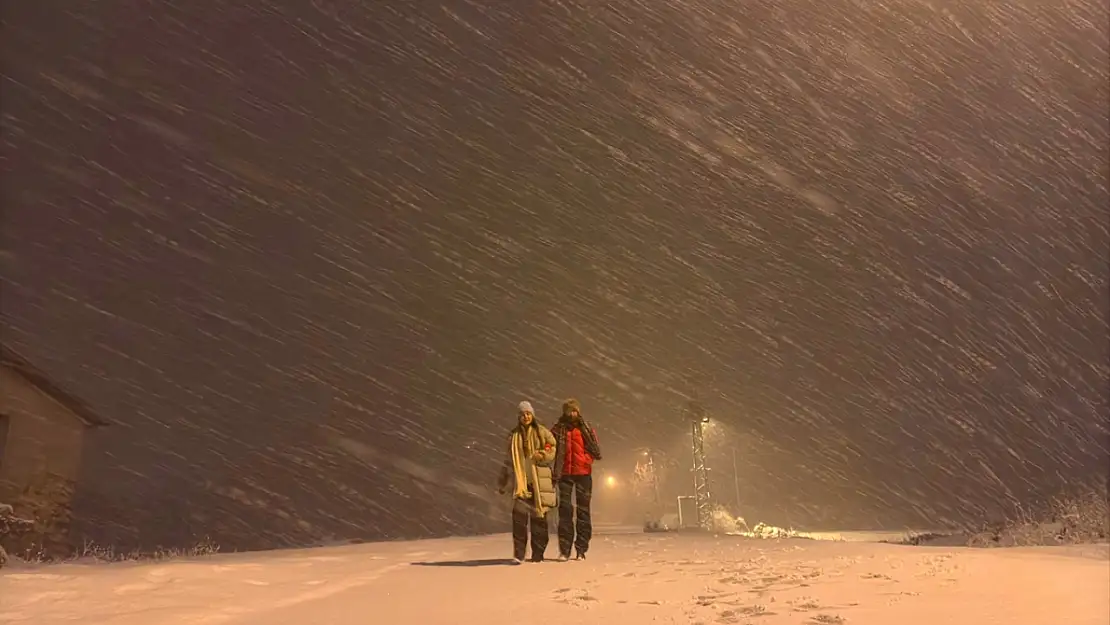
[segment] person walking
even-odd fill
[[[573,546],[576,559],[585,559],[592,535],[591,504],[593,486],[592,471],[592,462],[602,459],[595,430],[582,416],[579,402],[572,398],[563,403],[561,418],[551,431],[556,441],[556,453],[554,462],[555,478],[558,490],[558,538],[561,561],[569,560]]]
[[[551,432],[537,421],[531,402],[523,401],[518,404],[518,422],[509,435],[508,453],[501,470],[498,491],[503,495],[511,490],[513,496],[512,517],[513,563],[520,564],[525,559],[530,534],[531,540],[531,562],[542,562],[549,540],[547,512],[556,506],[556,493],[551,465],[555,459],[556,442]]]

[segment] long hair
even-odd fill
[[[511,431],[518,431],[525,432],[526,429],[534,428],[543,425],[534,414],[531,423],[526,426],[520,422],[519,416],[516,425]]]

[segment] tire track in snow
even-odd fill
[[[405,554],[404,560],[378,569],[370,573],[296,594],[277,601],[260,606],[243,607],[235,606],[221,609],[216,614],[209,614],[186,620],[191,625],[225,625],[249,616],[256,616],[262,613],[283,610],[301,604],[327,598],[343,592],[371,584],[388,574],[411,565],[412,559],[425,557],[432,552],[426,551],[418,551]],[[461,554],[462,550],[445,554],[449,558],[454,558]]]

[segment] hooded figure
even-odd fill
[[[592,536],[591,504],[592,498],[592,463],[601,459],[596,430],[585,421],[581,414],[579,403],[574,399],[568,399],[563,405],[563,415],[551,431],[556,440],[555,479],[557,483],[559,510],[558,516],[559,560],[570,559],[571,547],[575,548],[577,559],[584,559]]]
[[[556,505],[556,494],[551,465],[555,458],[556,442],[551,432],[537,421],[531,404],[523,400],[518,406],[518,425],[510,432],[507,456],[503,465],[499,482],[499,491],[503,494],[511,489],[513,494],[512,529],[514,552],[514,563],[521,563],[525,557],[530,533],[532,548],[531,562],[542,562],[548,542],[547,512]]]

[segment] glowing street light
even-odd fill
[[[606,479],[606,483],[607,487],[611,488],[615,488],[617,485],[617,479],[613,476],[608,476]]]

